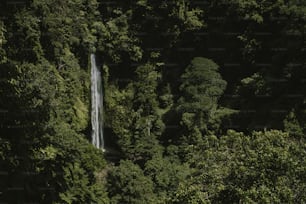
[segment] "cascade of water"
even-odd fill
[[[103,126],[103,97],[102,82],[101,73],[96,64],[95,54],[91,54],[91,107],[91,113],[92,135],[92,143],[95,147],[100,148],[104,150]]]

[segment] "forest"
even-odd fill
[[[0,203],[17,204],[59,203],[78,204],[195,204],[220,203],[306,203],[306,1],[299,0],[83,0],[0,0]],[[103,95],[103,125],[105,149],[97,148],[91,142],[91,54],[95,54],[98,66],[101,71]]]

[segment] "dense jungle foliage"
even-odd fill
[[[306,1],[296,0],[118,0],[111,1],[94,0],[0,0],[0,203],[94,203],[130,204],[162,203],[185,204],[208,203],[306,203],[306,28]],[[95,53],[102,72],[104,96],[104,119],[106,152],[91,146],[90,99],[90,62],[89,55]]]

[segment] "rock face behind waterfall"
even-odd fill
[[[103,125],[103,99],[102,80],[101,73],[96,64],[95,54],[91,54],[91,114],[92,134],[92,143],[95,147],[100,148],[104,150]]]

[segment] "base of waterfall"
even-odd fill
[[[104,150],[104,158],[109,162],[115,164],[119,164],[119,163],[122,158],[122,153],[116,149],[112,148],[107,148],[105,149]]]

